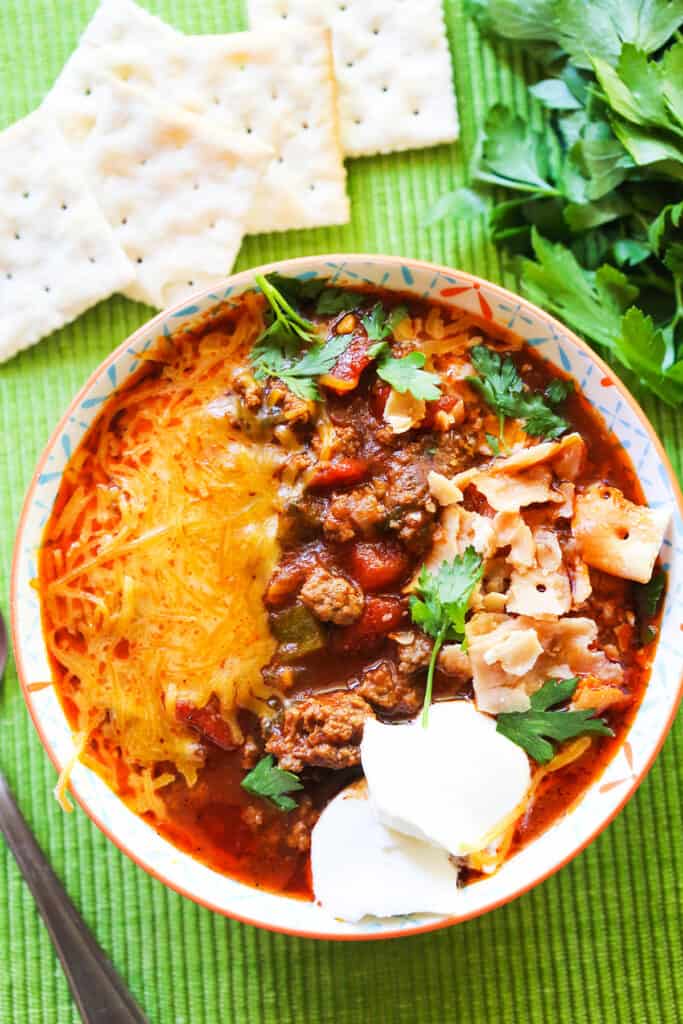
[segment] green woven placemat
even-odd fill
[[[154,1024],[319,1024],[451,1024],[603,1024],[679,1024],[683,1017],[681,786],[683,731],[680,721],[640,791],[606,833],[562,872],[519,900],[483,918],[431,935],[382,943],[323,943],[270,934],[208,913],[154,881],[108,843],[80,810],[65,816],[53,801],[54,772],[29,721],[11,664],[0,698],[0,762],[32,827],[79,909]],[[354,161],[349,166],[353,219],[347,227],[247,238],[237,268],[294,255],[348,251],[387,252],[448,263],[515,287],[479,228],[421,227],[425,212],[442,191],[462,183],[478,123],[488,105],[500,99],[525,111],[527,67],[504,46],[482,41],[465,16],[461,0],[445,0],[462,128],[461,142],[453,146]],[[145,319],[148,311],[118,298],[102,305],[0,369],[0,603],[7,614],[10,556],[21,502],[39,452],[72,395],[111,348]],[[79,1020],[45,930],[9,853],[0,845],[0,1024],[66,1024]],[[51,84],[96,4],[95,0],[0,0],[0,128],[35,108]],[[147,0],[146,6],[184,31],[213,32],[240,29],[246,24],[239,0]],[[646,406],[680,474],[683,417],[651,402]],[[411,0],[419,18],[420,0]]]

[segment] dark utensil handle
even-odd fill
[[[4,777],[0,773],[0,831],[4,834],[31,891],[52,939],[83,1021],[87,1024],[146,1024],[145,1018],[71,902],[61,884],[49,865],[14,800]]]

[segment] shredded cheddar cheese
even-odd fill
[[[230,327],[176,347],[165,345],[163,362],[116,395],[70,466],[45,539],[42,564],[44,616],[48,647],[65,674],[63,687],[76,709],[77,748],[73,760],[83,755],[96,717],[101,718],[98,748],[98,771],[110,752],[110,775],[116,761],[136,768],[129,777],[134,803],[141,809],[156,809],[158,789],[174,777],[158,765],[171,765],[192,784],[203,759],[196,732],[175,717],[175,703],[180,698],[202,708],[215,693],[223,713],[239,736],[238,708],[270,713],[266,702],[273,693],[260,674],[275,649],[261,595],[278,557],[279,468],[286,454],[279,446],[250,440],[211,404],[229,391],[234,368],[261,327],[260,311],[248,305]],[[60,778],[57,795],[64,804],[71,762]]]

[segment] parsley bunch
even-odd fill
[[[463,554],[455,557],[451,563],[444,561],[435,572],[431,572],[423,565],[418,578],[415,595],[410,598],[410,610],[412,621],[435,640],[429,664],[422,715],[422,723],[425,728],[428,723],[428,710],[431,703],[434,672],[439,651],[445,641],[462,642],[465,631],[465,619],[472,593],[483,575],[483,560],[472,546],[468,546]]]
[[[529,299],[553,312],[619,362],[645,388],[673,406],[683,404],[683,85],[683,0],[578,0],[571,4],[564,0],[468,0],[467,6],[482,29],[517,42],[546,66],[546,74],[529,90],[543,110],[543,126],[498,104],[489,109],[473,155],[473,181],[505,188],[510,194],[498,203],[471,189],[459,189],[441,197],[430,219],[487,217],[490,237],[520,257],[521,289]]]
[[[499,422],[499,439],[503,439],[505,418],[516,418],[522,420],[527,434],[552,439],[559,437],[568,429],[568,422],[551,409],[551,404],[557,404],[566,398],[570,387],[560,380],[553,381],[546,391],[545,397],[527,390],[512,359],[508,356],[502,358],[500,354],[482,345],[470,349],[471,360],[479,375],[468,378],[469,383],[478,391],[486,402],[497,414]],[[500,446],[499,440],[486,435],[496,455]]]
[[[496,722],[497,731],[524,749],[533,759],[542,764],[548,763],[556,753],[551,741],[562,742],[583,735],[615,735],[602,718],[596,718],[593,710],[549,710],[559,704],[566,702],[573,696],[578,684],[578,677],[567,679],[549,679],[530,699],[530,709],[524,712],[499,713]]]

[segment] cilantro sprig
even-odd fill
[[[500,354],[481,344],[471,349],[470,358],[479,376],[472,376],[467,379],[497,415],[499,424],[499,442],[503,441],[505,420],[509,418],[522,419],[525,431],[530,435],[553,439],[562,435],[568,428],[568,422],[550,408],[550,402],[557,404],[567,395],[558,387],[547,397],[528,391],[512,359],[508,356],[502,358]]]
[[[424,353],[413,351],[400,358],[394,357],[387,339],[398,325],[409,313],[404,305],[395,306],[388,314],[381,303],[376,303],[370,313],[361,318],[369,340],[375,343],[367,350],[370,357],[375,359],[377,375],[391,386],[396,391],[402,394],[409,392],[418,400],[432,401],[438,399],[441,394],[439,374],[424,370],[426,359]]]
[[[657,637],[657,628],[652,626],[649,620],[655,617],[659,608],[666,584],[666,574],[663,570],[654,574],[647,584],[634,584],[634,593],[635,607],[641,645],[647,645]]]
[[[384,341],[370,349],[370,354],[376,358],[376,371],[378,376],[386,382],[396,391],[402,394],[409,392],[418,400],[432,401],[438,399],[441,394],[439,375],[423,369],[426,359],[424,353],[413,351],[400,358],[392,357],[390,347]]]
[[[535,760],[543,765],[553,758],[555,751],[552,741],[559,743],[584,735],[615,735],[603,718],[595,717],[594,710],[548,710],[571,699],[578,685],[578,677],[567,679],[549,679],[530,699],[531,708],[527,711],[502,713],[497,716],[496,725],[497,731],[522,748]]]
[[[294,339],[305,342],[311,342],[315,337],[315,327],[313,323],[301,315],[291,304],[280,289],[276,285],[271,276],[255,275],[255,281],[261,290],[269,305],[271,314],[271,322],[259,340],[266,338],[275,338],[286,343]]]
[[[382,304],[378,302],[373,307],[369,314],[364,315],[361,319],[369,340],[374,341],[382,341],[394,332],[396,328],[408,315],[407,307],[402,304],[394,307],[388,314]]]
[[[297,806],[296,801],[286,794],[300,790],[304,787],[297,776],[276,766],[272,755],[266,755],[258,763],[241,781],[241,786],[249,792],[269,800],[280,810],[285,811],[293,810]]]
[[[307,294],[307,283],[271,275],[256,275],[255,279],[269,304],[271,315],[271,322],[261,335],[252,350],[250,357],[256,379],[275,377],[283,381],[294,394],[306,401],[317,401],[321,397],[315,379],[329,372],[350,343],[351,335],[337,335],[323,344],[318,339],[314,324],[302,316],[291,304],[285,293],[312,298],[320,292],[316,281],[316,293]],[[309,348],[300,354],[304,344],[310,344]],[[300,286],[294,287],[293,281]]]
[[[283,381],[294,394],[307,401],[316,401],[320,399],[316,378],[330,372],[351,341],[351,334],[334,336],[324,344],[317,344],[311,347],[298,359],[287,355],[282,349],[262,341],[253,348],[251,357],[256,379],[275,377]]]
[[[439,652],[445,641],[462,642],[465,632],[465,619],[473,591],[483,575],[483,560],[472,546],[468,546],[462,555],[455,556],[452,562],[444,561],[435,572],[431,572],[423,565],[418,578],[415,595],[410,598],[410,610],[412,621],[434,639],[428,670],[424,701],[421,718],[423,727],[427,727],[429,707],[431,703],[435,668]]]

